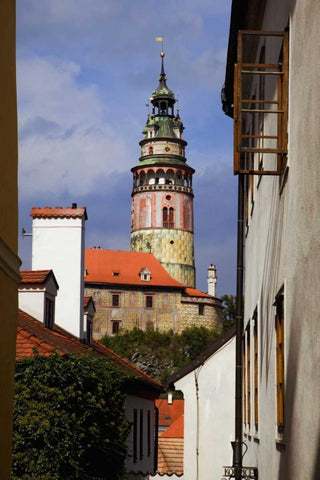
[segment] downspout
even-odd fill
[[[232,443],[233,453],[233,465],[235,472],[235,480],[241,480],[242,476],[242,453],[243,423],[242,386],[243,382],[242,355],[243,318],[243,289],[244,267],[244,175],[238,174],[238,211],[237,234],[237,274],[236,297],[236,348],[235,371],[235,439]]]
[[[158,441],[159,421],[159,408],[155,406],[154,409],[154,456],[154,471],[156,474],[158,467]]]
[[[199,447],[200,427],[200,415],[199,394],[199,386],[198,379],[200,371],[203,365],[202,365],[197,369],[199,370],[194,371],[195,386],[196,392],[196,480],[199,480]]]

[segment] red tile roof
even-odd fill
[[[184,399],[174,399],[170,405],[166,399],[157,399],[156,402],[156,406],[159,410],[159,426],[169,427],[172,423],[184,413]]]
[[[159,435],[162,437],[167,438],[184,438],[184,414],[182,414],[171,424],[169,428]]]
[[[52,270],[37,270],[33,271],[27,270],[25,271],[20,271],[21,281],[20,279],[20,284],[41,284],[45,283],[49,276],[50,272],[52,272]]]
[[[66,207],[68,208],[58,207],[53,208],[46,206],[45,208],[35,207],[32,208],[30,214],[34,218],[80,218],[84,217],[87,219],[86,207],[78,207],[75,203],[75,207]]]
[[[40,322],[31,316],[19,309],[18,312],[18,326],[16,348],[16,360],[34,355],[34,348],[36,347],[40,355],[48,356],[52,351],[58,351],[61,355],[68,354],[82,355],[91,350],[95,356],[103,356],[126,371],[126,373],[132,376],[154,391],[160,392],[162,389],[162,384],[146,374],[108,348],[103,346],[100,342],[93,341],[90,345],[81,343],[78,339],[58,326],[55,326],[55,331],[49,330]]]
[[[24,288],[28,288],[28,286],[33,285],[42,285],[44,286],[49,279],[52,278],[58,291],[59,287],[55,276],[52,270],[36,270],[34,271],[20,271],[20,276],[21,278],[19,286],[19,290],[23,290]]]
[[[84,309],[87,309],[90,303],[91,302],[92,302],[94,309],[95,310],[96,310],[95,308],[95,304],[93,299],[92,296],[84,296]]]
[[[214,299],[216,298],[207,293],[205,293],[196,289],[192,288],[186,288],[185,290],[185,294],[189,296],[198,297],[204,297]]]
[[[149,286],[162,286],[169,287],[184,288],[184,285],[172,278],[152,254],[144,252],[123,251],[117,250],[89,249],[85,249],[85,266],[87,273],[85,280],[86,283],[104,283],[115,284],[136,285],[148,287]],[[151,273],[151,277],[150,281],[142,281],[139,272],[146,266]]]
[[[158,468],[157,473],[162,474],[166,474],[170,475],[175,474],[180,477],[183,473],[183,454],[184,438],[165,438],[160,436],[158,440]]]

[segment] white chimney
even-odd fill
[[[56,278],[60,288],[56,300],[55,323],[79,338],[85,340],[86,330],[84,323],[84,274],[85,223],[87,216],[85,207],[79,207],[74,203],[72,207],[64,208],[60,207],[52,208],[48,207],[42,208],[32,208],[31,215],[33,219],[32,236],[32,270],[53,269]]]
[[[209,268],[208,269],[207,279],[208,285],[208,294],[209,294],[215,297],[216,295],[216,285],[217,281],[216,268],[214,264],[210,264]]]

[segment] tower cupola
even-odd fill
[[[140,142],[141,154],[138,164],[132,168],[133,180],[131,219],[131,249],[135,251],[141,251],[152,252],[172,277],[188,286],[195,286],[194,248],[193,233],[193,201],[192,178],[194,171],[186,162],[185,153],[186,142],[183,138],[184,127],[178,109],[175,113],[175,94],[168,88],[164,65],[164,53],[161,51],[161,70],[158,87],[154,90],[151,97],[152,111],[148,116],[143,132],[143,138]]]
[[[174,112],[174,103],[176,102],[174,94],[167,86],[166,83],[167,78],[164,69],[164,52],[161,52],[161,72],[159,78],[159,85],[156,90],[154,90],[150,99],[152,104],[152,114],[162,115],[171,115],[173,118]]]

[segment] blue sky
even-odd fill
[[[195,246],[198,288],[207,291],[206,272],[210,263],[216,263],[218,275],[218,295],[235,292],[236,214],[236,180],[232,172],[232,122],[221,110],[220,93],[224,78],[231,0],[90,0],[17,0],[17,67],[19,142],[20,226],[31,232],[30,210],[32,206],[66,206],[74,202],[87,207],[86,246],[100,245],[104,248],[129,250],[130,246],[131,167],[137,163],[142,130],[146,119],[146,103],[157,84],[160,71],[160,44],[153,41],[156,36],[164,35],[165,65],[169,86],[179,99],[180,114],[185,125],[186,153],[188,164],[197,170],[194,176]],[[20,238],[20,256],[23,261],[22,268],[31,268],[31,238]]]

